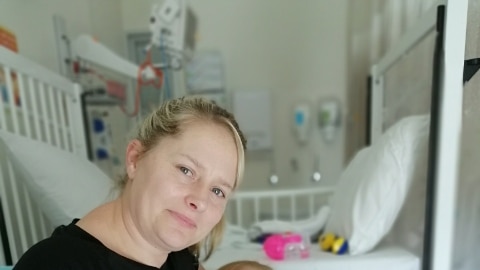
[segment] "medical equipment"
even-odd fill
[[[123,58],[118,55],[101,43],[97,41],[92,37],[88,35],[81,35],[71,41],[72,59],[80,61],[85,61],[114,71],[129,78],[137,79],[139,68],[138,66]],[[153,79],[153,71],[147,69],[140,72],[143,78]],[[74,62],[73,70],[79,72],[82,70],[74,70],[80,67],[81,63],[75,64]]]
[[[90,150],[92,154],[91,160],[103,170],[107,175],[112,175],[113,162],[116,157],[113,156],[112,138],[112,134],[110,124],[106,120],[108,117],[108,112],[101,110],[95,109],[91,109],[89,116],[89,127],[88,129],[90,132],[89,136],[91,140]]]
[[[149,47],[154,46],[165,48],[166,52],[172,56],[172,61],[169,65],[176,68],[180,68],[183,61],[192,57],[195,45],[196,37],[196,27],[197,21],[196,17],[192,11],[188,6],[186,2],[188,0],[165,0],[162,5],[154,4],[152,10],[149,27],[152,34]]]
[[[294,106],[293,113],[293,127],[295,136],[298,142],[303,145],[307,142],[309,133],[311,128],[311,115],[310,106],[307,102],[303,102]]]
[[[151,32],[151,42],[145,49],[147,51],[159,48],[165,50],[166,54],[176,59],[175,64],[165,63],[153,63],[153,66],[159,68],[173,67],[180,68],[182,62],[187,60],[193,51],[195,42],[196,20],[195,16],[191,10],[187,7],[186,0],[167,0],[162,5],[156,4],[153,5],[149,28]],[[97,41],[93,37],[86,35],[81,35],[71,42],[73,59],[82,61],[85,60],[91,63],[108,69],[133,79],[139,78],[139,67],[117,55],[104,45]],[[140,71],[141,77],[145,79],[153,79],[155,75],[154,67],[150,66]]]
[[[167,0],[160,4],[154,4],[152,8],[149,27],[151,34],[151,38],[150,42],[145,49],[145,59],[142,64],[138,65],[124,59],[99,42],[89,35],[81,35],[69,42],[71,55],[63,58],[66,58],[72,64],[73,73],[77,75],[89,73],[94,75],[108,86],[111,81],[104,78],[104,76],[94,69],[95,66],[101,67],[120,75],[136,80],[137,84],[133,95],[123,94],[123,96],[135,98],[134,105],[134,109],[129,111],[125,107],[125,102],[122,102],[121,108],[127,115],[135,116],[139,110],[139,103],[141,87],[144,85],[154,85],[158,90],[162,88],[164,81],[163,69],[178,69],[182,68],[183,64],[190,59],[193,53],[195,43],[196,21],[196,17],[187,5],[186,0]],[[161,52],[162,58],[160,63],[152,63],[151,56],[152,51],[157,49]]]

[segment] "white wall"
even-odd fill
[[[20,1],[0,0],[0,24],[14,32],[17,38],[20,53],[33,60],[55,71],[59,71],[58,66],[52,16],[58,14],[64,17],[66,21],[66,26],[69,37],[73,39],[78,35],[84,33],[93,35],[100,41],[120,54],[124,54],[125,48],[125,39],[122,31],[121,14],[120,0],[24,0]]]
[[[292,108],[296,101],[307,100],[316,105],[323,96],[335,96],[345,103],[346,83],[347,79],[346,62],[347,0],[332,0],[324,1],[310,0],[302,1],[280,0],[261,1],[249,0],[226,1],[221,0],[188,1],[198,19],[198,33],[197,50],[215,49],[221,51],[225,62],[227,91],[242,91],[260,89],[269,89],[273,94],[273,133],[275,166],[281,182],[279,186],[310,185],[309,179],[313,168],[313,152],[319,153],[321,170],[326,180],[330,183],[335,182],[343,166],[344,141],[342,132],[334,143],[330,145],[323,143],[316,125],[312,133],[310,141],[306,146],[298,146],[292,132]],[[148,21],[151,5],[154,1],[141,1],[121,0],[123,27],[126,32],[147,31]],[[248,153],[246,179],[243,188],[268,188],[267,180],[270,173],[270,153]],[[292,169],[292,160],[297,160],[299,165],[297,172]]]
[[[189,1],[198,18],[198,50],[215,49],[222,53],[226,66],[226,83],[228,91],[242,91],[268,88],[272,93],[272,118],[274,149],[273,154],[276,172],[280,177],[280,187],[307,185],[314,166],[313,161],[314,152],[320,156],[320,167],[326,182],[331,183],[336,180],[343,166],[344,141],[342,132],[333,144],[326,145],[322,140],[317,126],[312,130],[310,142],[302,147],[297,144],[292,131],[292,108],[296,101],[308,100],[313,105],[317,105],[321,98],[332,95],[345,102],[346,70],[347,0],[337,0],[319,1],[313,0],[293,2],[288,0],[255,1],[251,0],[232,1],[208,0],[202,1]],[[54,70],[58,70],[52,19],[53,13],[58,13],[66,19],[68,34],[72,38],[82,33],[89,33],[121,55],[125,55],[125,35],[129,32],[148,31],[150,11],[153,0],[138,1],[124,0],[62,0],[14,1],[0,0],[0,24],[16,33],[21,53],[34,60]],[[271,172],[270,165],[271,153],[248,153],[245,188],[268,188],[267,180]],[[177,79],[175,85],[183,89],[183,78]],[[298,169],[294,170],[292,160],[299,164]]]

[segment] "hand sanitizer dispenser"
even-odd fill
[[[301,104],[297,104],[294,108],[294,122],[293,126],[295,135],[296,135],[297,139],[300,144],[304,144],[307,142],[310,123],[311,114],[309,105],[305,103],[299,103]]]
[[[323,101],[320,105],[319,118],[319,125],[322,134],[326,142],[329,143],[333,142],[340,128],[340,117],[341,119],[340,102],[335,99],[328,99]]]

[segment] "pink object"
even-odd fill
[[[281,260],[293,258],[307,258],[309,255],[308,248],[300,234],[287,233],[285,234],[275,234],[268,237],[264,242],[263,247],[264,251],[268,257],[274,260]]]
[[[125,100],[125,94],[126,90],[124,85],[115,81],[111,80],[107,80],[106,83],[107,93],[111,96],[115,97],[123,101]]]

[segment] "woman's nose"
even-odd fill
[[[208,193],[204,191],[197,190],[192,192],[191,192],[189,196],[186,198],[188,206],[192,209],[196,211],[201,211],[199,212],[205,211],[206,207],[207,207],[208,197]]]

